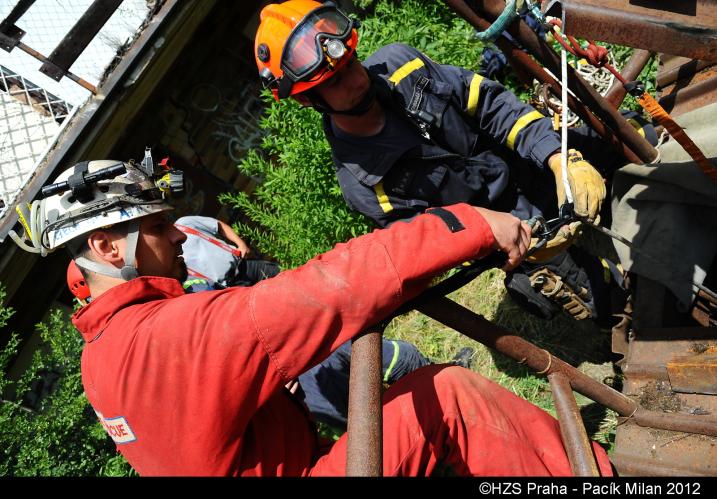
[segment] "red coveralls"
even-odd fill
[[[82,376],[87,397],[122,454],[141,475],[339,475],[345,474],[345,436],[321,457],[316,432],[305,409],[284,389],[285,384],[329,355],[331,351],[425,288],[431,276],[492,249],[493,236],[485,220],[471,207],[458,204],[450,209],[466,228],[453,233],[440,217],[428,214],[347,242],[299,267],[253,286],[186,295],[177,280],[144,276],[110,289],[72,317],[87,342],[82,356]],[[451,465],[456,473],[532,475],[571,474],[555,420],[538,408],[466,369],[430,365],[402,379],[386,393],[384,415],[384,463],[386,475],[430,475],[437,462]],[[603,449],[595,447],[603,472],[609,472],[609,465]]]

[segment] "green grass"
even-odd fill
[[[512,302],[506,294],[503,284],[503,271],[491,270],[481,275],[477,279],[450,295],[453,300],[559,357],[599,381],[611,381],[613,374],[610,358],[610,332],[600,331],[591,321],[575,321],[563,315],[549,321],[539,319],[525,312]],[[472,370],[496,382],[507,389],[533,403],[555,416],[549,384],[545,376],[535,374],[530,369],[495,351],[458,333],[442,324],[414,311],[393,320],[385,331],[385,337],[409,341],[418,346],[421,351],[435,362],[448,362],[462,347],[470,346],[476,349]],[[576,399],[580,407],[589,436],[609,448],[613,445],[617,414],[576,393]]]

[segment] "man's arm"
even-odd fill
[[[483,77],[469,70],[455,66],[438,64],[416,49],[402,44],[395,44],[390,47],[396,63],[400,65],[404,59],[414,70],[397,84],[412,88],[422,76],[439,81],[450,86],[452,97],[467,119],[471,120],[477,131],[493,138],[495,142],[504,146],[541,168],[546,167],[548,158],[560,148],[560,138],[553,129],[551,121],[531,106],[522,102],[508,89],[496,82]]]
[[[559,207],[566,201],[561,164],[560,139],[558,133],[553,130],[551,121],[529,105],[519,101],[515,95],[501,85],[470,71],[452,66],[439,66],[434,64],[436,72],[459,73],[460,77],[455,76],[448,80],[453,82],[454,90],[466,115],[474,117],[480,130],[489,134],[499,143],[512,150],[525,159],[529,159],[541,167],[547,167],[555,176]],[[597,219],[601,204],[606,195],[603,177],[577,151],[571,150],[568,155],[568,180],[573,196],[575,213],[591,222]]]
[[[250,248],[233,230],[231,226],[226,223],[222,221],[217,219],[218,225],[218,231],[221,237],[222,237],[231,243],[234,244],[241,253],[243,258],[248,258],[251,252]]]
[[[474,208],[467,205],[457,205],[441,210],[457,221],[453,229],[433,210],[408,222],[397,222],[390,227],[352,240],[312,260],[305,265],[252,287],[251,314],[264,348],[283,378],[287,381],[327,357],[331,351],[369,326],[378,322],[400,305],[423,291],[433,277],[467,260],[484,256],[496,249],[502,249],[510,257],[509,266],[516,266],[529,246],[529,229],[512,215]]]
[[[408,222],[400,222],[341,244],[301,266],[247,288],[236,288],[193,294],[159,302],[145,322],[148,333],[142,337],[153,348],[162,348],[161,355],[171,363],[191,363],[193,367],[182,369],[202,373],[216,382],[196,395],[209,401],[217,397],[245,422],[251,418],[255,410],[289,381],[321,361],[342,344],[369,326],[382,320],[400,305],[425,289],[433,277],[464,261],[484,256],[498,248],[510,256],[510,265],[515,265],[524,255],[531,235],[527,226],[511,215],[472,207],[462,204],[433,210]]]

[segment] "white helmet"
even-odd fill
[[[133,264],[140,218],[148,215],[173,209],[165,200],[170,192],[181,192],[183,183],[181,171],[169,170],[153,176],[154,168],[150,157],[148,165],[144,160],[142,165],[111,160],[90,161],[79,163],[59,175],[53,184],[42,188],[42,198],[23,208],[20,204],[17,209],[27,242],[23,240],[13,231],[9,234],[22,249],[44,255],[65,245],[72,252],[77,265],[91,271],[128,280],[139,276]],[[97,263],[75,254],[85,241],[81,236],[94,230],[129,221],[125,266],[121,269]]]

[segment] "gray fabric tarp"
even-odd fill
[[[695,291],[692,281],[701,284],[717,252],[717,184],[706,176],[676,141],[670,140],[661,147],[661,162],[655,165],[627,165],[615,173],[612,190],[612,230],[632,241],[644,254],[639,254],[617,241],[613,241],[621,262],[625,269],[659,282],[672,291],[683,304],[691,304]],[[717,103],[689,112],[675,119],[712,162],[717,166]]]

